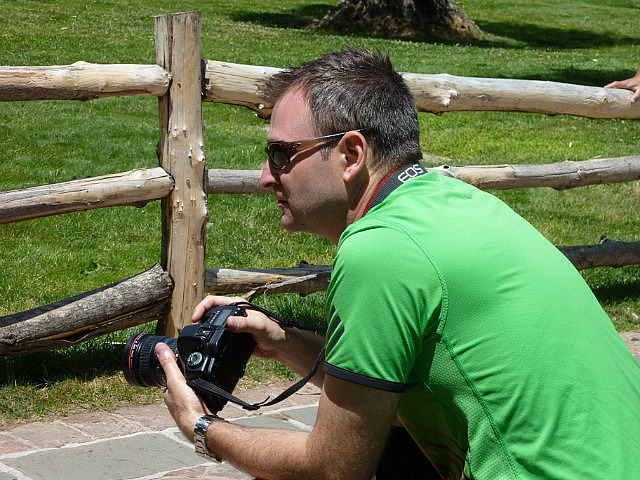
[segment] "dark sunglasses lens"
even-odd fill
[[[284,167],[289,161],[288,155],[286,153],[282,145],[273,143],[275,144],[268,144],[266,148],[267,154],[270,160],[275,167],[280,168]]]

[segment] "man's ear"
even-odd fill
[[[367,156],[369,155],[368,143],[364,136],[359,132],[355,131],[350,131],[343,136],[340,142],[340,152],[343,156],[344,167],[343,178],[346,183],[353,181],[366,167]]]

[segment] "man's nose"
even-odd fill
[[[279,182],[277,173],[275,173],[273,167],[272,169],[271,163],[267,160],[262,170],[260,179],[260,183],[261,187],[266,188],[271,188]]]

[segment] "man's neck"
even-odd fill
[[[353,208],[349,210],[347,220],[347,227],[361,218],[366,214],[369,203],[371,199],[375,194],[380,184],[388,174],[377,171],[369,172],[369,173],[366,183],[361,188],[357,195],[355,197],[357,200]]]

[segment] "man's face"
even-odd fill
[[[282,212],[281,222],[286,231],[300,231],[322,235],[336,242],[344,229],[346,198],[346,191],[342,175],[342,169],[339,150],[333,147],[329,159],[323,161],[320,148],[316,148],[294,155],[291,162],[282,169],[276,169],[267,161],[262,171],[261,182],[262,187],[273,189],[278,207]],[[315,137],[308,105],[301,90],[294,89],[283,96],[275,105],[272,114],[268,137],[268,141],[296,141]]]

